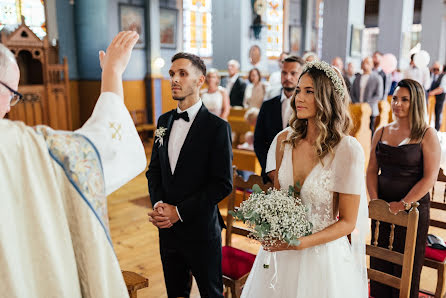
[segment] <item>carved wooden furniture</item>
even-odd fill
[[[14,31],[8,34],[3,30],[0,36],[0,41],[14,53],[21,73],[18,91],[25,96],[17,105],[13,107],[8,115],[9,119],[22,121],[31,126],[39,124],[48,125],[55,129],[72,130],[72,120],[67,58],[63,58],[63,64],[58,64],[58,47],[49,44],[47,37],[41,40],[25,25],[22,18],[22,24]]]
[[[389,204],[382,200],[372,200],[369,204],[369,218],[375,220],[376,227],[375,232],[371,239],[371,244],[366,244],[366,252],[369,256],[390,262],[402,266],[402,274],[401,278],[370,268],[367,269],[369,279],[389,286],[400,290],[399,298],[410,298],[410,292],[416,241],[419,213],[417,207],[419,203],[412,203],[412,209],[408,212],[400,212],[396,215],[392,214],[389,209]],[[407,228],[405,243],[404,254],[399,252],[393,251],[394,233],[395,225],[402,226]],[[389,243],[389,247],[378,247],[379,228],[380,222],[391,223],[391,229]]]
[[[232,234],[235,234],[243,236],[248,236],[249,230],[240,226],[234,225],[234,217],[228,212],[226,219],[226,232],[225,245],[222,250],[222,261],[223,281],[225,288],[225,297],[228,297],[229,291],[231,292],[231,298],[239,298],[241,294],[242,288],[246,281],[253,264],[256,256],[248,252],[236,248],[232,246]],[[237,174],[234,166],[233,192],[228,196],[228,210],[234,210],[236,203],[236,197],[241,191],[242,193],[243,200],[248,198],[251,189],[254,184],[258,184],[262,190],[266,191],[266,190],[274,185],[270,184],[263,184],[263,181],[261,177],[256,175],[251,175],[247,181],[244,181],[242,177]]]

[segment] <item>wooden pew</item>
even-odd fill
[[[247,110],[242,108],[236,107],[231,107],[231,109],[228,118],[228,122],[230,125],[233,133],[235,133],[235,137],[233,141],[233,147],[236,148],[239,144],[244,142],[244,134],[249,131],[255,132],[254,131],[254,127],[250,126],[246,121],[244,118],[245,113]]]
[[[261,175],[261,167],[259,162],[254,152],[252,151],[245,150],[239,149],[233,149],[233,165],[234,165],[240,170],[244,170],[251,171],[258,175]]]
[[[364,151],[365,159],[365,169],[368,165],[371,142],[370,118],[372,111],[370,105],[366,103],[356,103],[349,106],[350,112],[353,122],[353,128],[350,135],[354,137],[358,140],[362,147]]]
[[[374,129],[375,131],[380,127],[387,125],[389,122],[391,111],[391,107],[389,102],[384,100],[380,101],[379,100],[378,106],[379,110],[379,114],[376,119],[375,121],[375,125]]]

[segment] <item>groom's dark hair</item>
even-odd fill
[[[175,60],[180,59],[186,59],[190,61],[197,69],[201,71],[204,76],[206,76],[206,66],[201,58],[196,55],[189,53],[183,52],[179,52],[172,57],[171,62],[173,63]]]

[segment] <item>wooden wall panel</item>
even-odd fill
[[[162,87],[162,112],[163,114],[171,110],[176,108],[178,104],[177,101],[173,100],[172,95],[170,81],[169,79],[162,79],[161,85]]]
[[[125,104],[128,110],[141,110],[146,109],[146,89],[144,80],[140,80],[136,81],[123,81],[124,94]]]

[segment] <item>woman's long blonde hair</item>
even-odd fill
[[[352,126],[352,122],[349,111],[350,98],[344,81],[339,71],[333,68],[343,84],[344,92],[344,97],[337,92],[331,79],[327,76],[325,72],[314,67],[312,67],[301,74],[299,80],[305,75],[309,75],[313,82],[316,111],[315,121],[319,134],[315,142],[317,156],[321,162],[328,153],[332,153],[336,145],[340,142],[342,137],[350,133]],[[298,119],[295,102],[297,93],[295,92],[290,103],[292,108],[293,112],[290,122],[290,126],[293,130],[290,137],[284,142],[290,144],[294,147],[298,142],[306,137],[307,131],[307,119]]]

